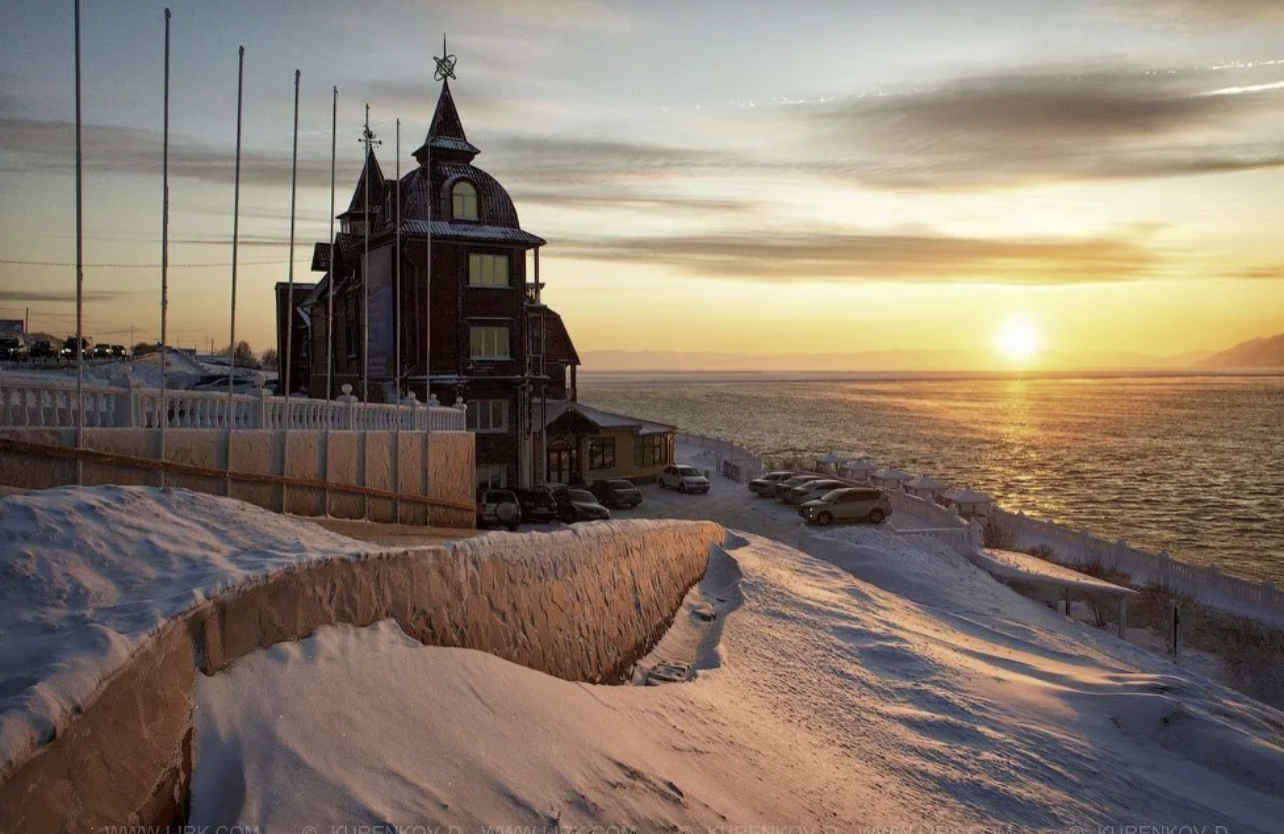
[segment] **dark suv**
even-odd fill
[[[531,488],[514,490],[521,508],[523,519],[535,522],[549,522],[555,520],[558,515],[557,505],[554,495],[553,490],[546,486],[536,486]]]
[[[31,359],[52,359],[57,357],[58,352],[48,340],[39,340],[34,342],[30,349],[29,355]]]

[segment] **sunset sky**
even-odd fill
[[[339,86],[338,211],[344,210],[360,170],[362,105],[369,103],[383,171],[395,171],[395,119],[402,119],[402,172],[423,139],[439,89],[431,73],[444,31],[458,63],[452,89],[479,165],[507,185],[526,229],[549,240],[540,260],[546,300],[563,315],[582,354],[611,350],[764,355],[926,351],[910,364],[1129,364],[1123,353],[1182,356],[1284,331],[1284,4],[1278,0],[839,0],[617,3],[577,0],[351,3],[175,0],[172,27],[170,328],[177,345],[227,344],[237,46],[247,47],[238,333],[260,350],[274,344],[271,286],[287,278],[293,73],[302,70],[296,281],[308,282],[311,245],[328,234],[332,85]],[[83,6],[87,334],[108,342],[156,339],[159,329],[163,2],[117,0]],[[9,5],[0,59],[0,318],[20,318],[29,306],[32,330],[74,333],[73,44],[72,1],[17,0]]]

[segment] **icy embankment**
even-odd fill
[[[120,666],[150,633],[224,587],[298,563],[366,552],[371,546],[329,532],[309,522],[283,516],[237,501],[181,490],[105,486],[82,490],[63,488],[0,499],[0,697],[0,766],[52,733],[90,697],[104,677]]]
[[[221,675],[199,680],[192,824],[240,823],[277,831],[341,825],[627,825],[643,831],[685,826],[1019,825],[1024,828],[1154,824],[1226,826],[1232,832],[1274,832],[1284,814],[1284,715],[1077,624],[1016,595],[950,551],[875,530],[850,528],[803,540],[828,562],[756,536],[713,560],[705,589],[739,605],[719,621],[716,647],[688,635],[701,667],[694,681],[655,687],[604,687],[561,681],[477,652],[421,646],[387,622],[370,629],[326,628],[307,640],[246,656]]]

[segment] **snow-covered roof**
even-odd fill
[[[434,221],[430,223],[419,219],[407,219],[403,221],[403,228],[408,234],[423,235],[429,231],[434,239],[450,239],[494,243],[512,243],[527,246],[542,246],[547,242],[543,239],[518,228],[468,223],[454,223],[443,221]]]
[[[604,411],[587,406],[581,403],[562,400],[548,400],[545,421],[546,427],[568,412],[576,413],[603,429],[624,429],[634,431],[640,435],[669,433],[675,431],[676,427]],[[539,400],[534,404],[537,410],[541,408]]]
[[[923,476],[907,482],[906,486],[917,489],[934,490],[938,490],[943,489],[949,485],[945,483],[927,476]]]
[[[961,504],[990,503],[994,503],[991,496],[968,489],[962,489],[945,492],[942,497],[953,502]]]

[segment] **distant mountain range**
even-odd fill
[[[1263,367],[1284,367],[1284,333],[1270,337],[1256,338],[1242,343],[1195,363],[1195,367],[1213,369]]]

